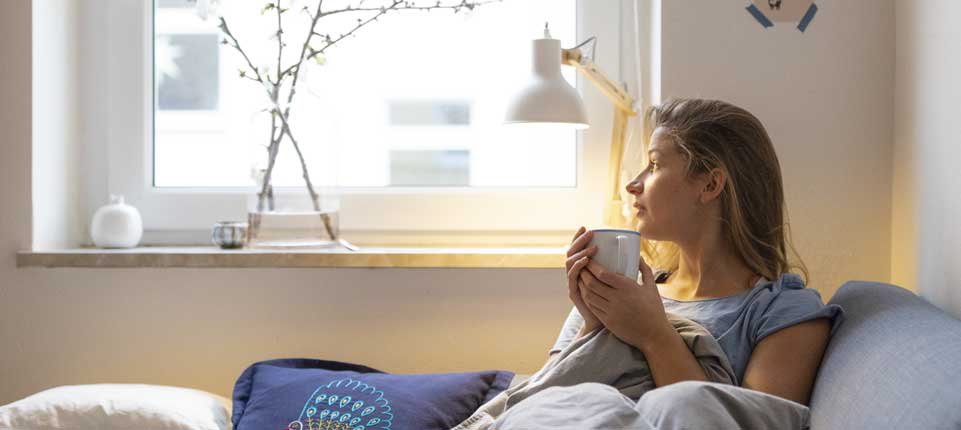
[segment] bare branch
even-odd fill
[[[256,78],[255,81],[262,83],[264,82],[257,68],[253,64],[247,55],[245,51],[241,48],[239,43],[230,30],[224,18],[220,16],[220,28],[225,35],[231,39],[231,43],[227,43],[238,51],[242,55],[251,71],[255,74]]]
[[[292,134],[289,124],[285,115],[277,115],[283,123],[281,132],[286,134],[286,135],[293,145],[298,156],[302,170],[302,176],[305,182],[314,210],[321,213],[321,217],[328,235],[331,239],[336,240],[337,236],[330,222],[330,218],[328,214],[322,212],[319,199],[319,195],[315,190],[309,176],[309,172],[303,155],[300,149],[299,144]],[[279,106],[275,106],[275,112],[279,113]]]
[[[319,1],[318,3],[316,12],[312,16],[312,20],[311,25],[297,62],[284,71],[282,75],[298,72],[304,60],[312,38],[316,34],[315,29],[318,22],[321,17],[324,16],[321,11],[323,1]],[[294,76],[294,86],[296,83],[298,77]]]
[[[361,28],[369,23],[374,21],[386,13],[400,3],[398,0],[394,0],[394,2],[390,8],[381,8],[377,14],[365,21],[361,21],[352,29],[347,34],[342,34],[337,38],[332,40],[328,35],[325,40],[326,44],[321,49],[312,51],[308,58],[308,59],[312,59],[316,56],[324,52],[328,48],[343,39],[348,37]]]
[[[277,78],[276,82],[279,86],[284,76],[282,72],[282,66],[281,64],[284,45],[283,40],[283,31],[281,15],[282,15],[282,9],[280,6],[280,1],[278,0],[275,9],[276,9],[277,25],[277,32],[276,34],[278,47],[277,68]]]
[[[461,0],[460,4],[452,5],[443,5],[439,0],[435,6],[417,6],[409,1],[399,0],[392,0],[391,6],[375,8],[349,7],[342,9],[324,12],[322,16],[327,16],[340,13],[355,12],[377,12],[377,14],[366,20],[358,20],[358,24],[348,32],[334,39],[327,36],[326,43],[321,49],[313,51],[307,59],[311,59],[317,55],[324,53],[329,47],[350,36],[364,26],[376,20],[381,16],[390,11],[414,10],[452,9],[456,12],[463,8],[471,10],[475,7],[490,3],[501,2],[502,0],[473,1]]]
[[[348,7],[341,9],[324,12],[324,16],[343,13],[400,10],[422,10],[445,9],[452,9],[458,12],[462,7],[470,10],[481,5],[498,2],[502,2],[502,0],[491,0],[473,1],[461,0],[461,2],[456,4],[444,5],[440,0],[433,6],[418,6],[413,2],[409,0],[392,0],[391,5],[386,7]],[[396,6],[403,4],[400,8]]]

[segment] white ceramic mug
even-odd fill
[[[623,275],[636,281],[639,274],[640,250],[640,235],[637,231],[618,229],[592,229],[593,235],[588,246],[597,245],[597,251],[591,259],[607,269]]]

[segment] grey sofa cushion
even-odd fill
[[[961,322],[909,291],[893,285],[875,282],[851,281],[844,284],[829,302],[843,306],[846,319],[830,341],[817,378],[811,400],[811,429],[961,429]]]

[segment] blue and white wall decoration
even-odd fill
[[[797,30],[804,32],[814,17],[818,9],[812,0],[753,0],[751,4],[745,8],[765,29],[774,26],[774,22],[797,22]]]

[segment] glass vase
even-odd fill
[[[261,189],[256,190],[248,199],[248,246],[255,248],[323,248],[336,246],[340,237],[339,224],[339,214],[340,198],[335,189],[329,187],[315,188],[313,197],[305,186],[270,190],[266,193],[261,193]]]

